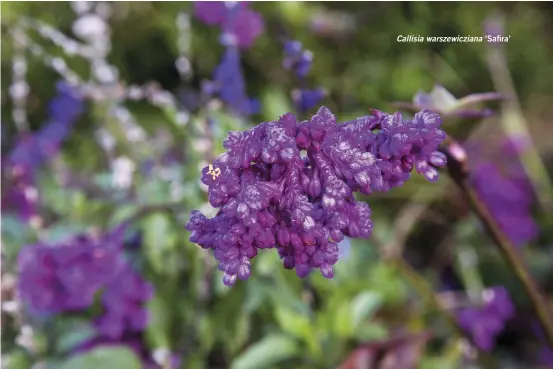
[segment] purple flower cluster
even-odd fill
[[[64,82],[60,82],[57,86],[57,95],[51,102],[49,106],[49,119],[41,130],[36,133],[22,137],[18,144],[9,155],[4,163],[4,169],[10,184],[3,194],[2,203],[2,210],[14,210],[23,220],[28,221],[35,217],[37,213],[38,192],[35,186],[34,174],[38,168],[58,153],[62,142],[70,132],[74,124],[83,111],[84,105],[82,96],[72,87]]]
[[[152,286],[133,270],[125,259],[123,253],[123,228],[119,227],[101,237],[93,237],[82,235],[65,241],[57,245],[39,244],[26,246],[19,252],[18,265],[20,274],[19,279],[18,292],[21,299],[26,302],[33,313],[46,314],[85,310],[93,305],[96,297],[100,292],[103,314],[95,321],[99,336],[95,339],[120,340],[125,335],[136,334],[145,329],[148,321],[148,313],[144,305],[153,295]]]
[[[127,346],[134,350],[148,368],[157,368],[142,342],[142,333],[148,324],[149,314],[144,304],[153,296],[153,286],[133,270],[123,254],[123,241],[124,227],[119,227],[101,237],[79,236],[56,245],[39,244],[26,246],[21,250],[18,259],[19,274],[18,293],[22,301],[26,303],[33,314],[54,314],[83,311],[91,307],[95,303],[97,296],[101,296],[102,314],[95,319],[96,335],[78,346],[73,353],[77,353],[88,350],[99,345],[111,344]]]
[[[293,71],[300,79],[301,84],[305,85],[305,79],[311,67],[313,59],[313,56],[311,52],[303,49],[301,42],[295,40],[285,42],[284,47],[285,56],[283,60],[283,65],[285,69]],[[292,99],[296,108],[300,112],[306,112],[319,104],[326,95],[326,91],[322,88],[311,89],[303,88],[295,89],[292,93]]]
[[[374,191],[385,191],[401,185],[408,179],[413,168],[433,182],[439,177],[436,168],[445,165],[445,156],[436,149],[446,136],[440,129],[441,120],[437,114],[426,111],[417,112],[412,120],[404,120],[400,113],[389,115],[379,111],[343,124],[337,124],[336,119],[329,109],[322,107],[310,120],[299,123],[290,112],[271,122],[263,123],[245,132],[230,132],[223,144],[227,151],[202,171],[202,182],[208,186],[210,205],[221,209],[214,218],[208,219],[198,211],[193,211],[186,227],[192,234],[190,240],[207,249],[211,249],[219,263],[219,269],[224,272],[224,284],[231,286],[239,279],[247,279],[251,272],[251,261],[257,254],[259,249],[277,248],[285,268],[295,269],[298,276],[304,278],[312,268],[318,268],[325,277],[333,278],[333,266],[338,260],[338,244],[345,236],[369,238],[372,228],[371,211],[367,203],[355,201],[354,192],[369,194]]]
[[[102,303],[105,313],[97,320],[97,327],[100,333],[107,338],[120,339],[124,333],[133,332],[140,332],[146,328],[148,321],[148,312],[144,306],[144,304],[153,297],[153,287],[128,265],[123,265],[118,271],[117,278],[113,279],[106,287],[102,297]]]
[[[520,246],[535,239],[539,233],[539,228],[532,215],[532,208],[534,200],[533,191],[525,170],[518,157],[520,146],[513,138],[502,141],[498,148],[501,158],[487,160],[484,156],[477,154],[483,150],[476,147],[468,151],[472,167],[472,182],[481,199],[492,213],[500,228],[515,245]],[[469,147],[475,146],[475,143],[470,143]]]
[[[467,308],[460,311],[457,315],[458,321],[462,328],[471,334],[474,343],[481,349],[487,351],[492,350],[495,344],[495,338],[503,329],[506,323],[514,314],[514,307],[505,288],[501,286],[485,290],[483,294],[484,300],[483,306]]]
[[[84,236],[80,236],[57,245],[42,244],[28,245],[21,249],[18,258],[18,267],[20,272],[18,289],[21,299],[29,304],[30,310],[40,313],[59,313],[65,311],[73,311],[86,309],[92,305],[96,294],[115,278],[122,261],[119,257],[118,240],[113,236],[100,239]]]
[[[226,49],[220,64],[215,69],[212,82],[204,83],[203,91],[209,95],[217,93],[224,102],[230,106],[233,110],[242,115],[249,115],[258,113],[259,107],[257,100],[249,98],[246,91],[246,87],[240,63],[240,48],[245,49],[250,48],[264,29],[263,20],[260,14],[248,8],[249,4],[242,2],[223,2],[219,1],[209,2],[196,1],[195,6],[195,16],[208,25],[221,25],[222,29],[221,40]]]

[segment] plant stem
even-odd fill
[[[507,261],[514,270],[517,277],[522,284],[533,305],[536,314],[541,324],[550,347],[553,349],[553,316],[549,310],[545,299],[540,291],[538,286],[526,266],[523,259],[515,247],[497,224],[493,216],[489,210],[479,198],[476,192],[469,182],[467,155],[459,144],[450,138],[447,138],[444,153],[447,157],[447,165],[450,176],[466,197],[469,203],[481,221],[485,228],[502,252]]]

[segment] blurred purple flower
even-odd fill
[[[22,136],[15,147],[4,162],[4,170],[8,184],[3,191],[2,202],[2,210],[16,212],[23,220],[28,221],[36,218],[38,211],[38,192],[35,186],[34,174],[37,169],[58,153],[62,142],[70,132],[73,125],[83,110],[83,99],[79,92],[65,82],[60,82],[57,86],[57,95],[49,104],[49,118],[41,130],[35,133]]]
[[[315,89],[297,89],[292,92],[292,98],[296,107],[298,111],[302,112],[306,112],[310,110],[321,103],[321,102],[325,97],[327,93],[325,89],[321,88]]]
[[[249,3],[245,2],[226,2],[216,1],[212,2],[196,1],[194,5],[196,17],[208,25],[221,25],[223,35],[222,39],[225,46],[237,46],[241,48],[250,48],[259,36],[264,31],[264,24],[262,16],[249,8]]]
[[[537,360],[539,364],[544,365],[548,365],[548,367],[553,367],[553,352],[549,347],[545,346],[538,351],[538,358]]]
[[[312,53],[308,50],[304,50],[301,42],[296,40],[292,40],[284,43],[284,52],[283,67],[287,70],[292,70],[299,78],[302,85],[305,83],[305,78],[311,67],[313,59]],[[325,89],[321,88],[312,89],[302,88],[292,90],[292,100],[298,112],[304,113],[321,103],[321,101],[325,98],[327,93]]]
[[[100,239],[95,239],[85,236],[76,237],[65,241],[58,245],[53,245],[41,243],[23,247],[18,256],[19,279],[18,284],[18,291],[22,300],[28,304],[33,313],[58,313],[64,311],[82,310],[91,306],[94,301],[95,294],[115,277],[123,262],[120,256],[120,245],[117,238],[113,234]]]
[[[3,189],[2,204],[1,203],[2,210],[7,212],[11,211],[15,211],[24,222],[31,222],[35,219],[37,219],[38,209],[38,190],[34,183],[34,179],[31,172],[23,167],[10,168],[9,166],[4,169],[9,180],[9,186]]]
[[[221,43],[227,47],[220,63],[214,71],[213,81],[204,83],[202,87],[203,92],[208,95],[216,94],[236,112],[243,115],[257,114],[259,107],[258,101],[247,96],[245,83],[240,63],[240,53],[239,48],[250,48],[257,38],[263,31],[263,20],[260,14],[248,8],[249,4],[245,2],[197,2],[195,4],[195,13],[198,18],[207,24],[214,25],[221,25],[222,31],[220,38]]]
[[[499,146],[497,152],[502,154],[496,158],[487,159],[480,152],[484,149],[477,147],[485,143],[475,142],[467,144],[471,168],[471,179],[479,196],[491,212],[499,227],[516,246],[520,246],[535,239],[539,233],[539,228],[532,215],[532,209],[534,198],[532,187],[525,170],[518,157],[522,143],[514,139],[505,139]]]
[[[288,70],[292,70],[301,78],[305,77],[308,73],[311,67],[313,59],[313,55],[309,50],[304,50],[301,42],[296,40],[294,40],[285,42],[284,46],[284,50],[285,56],[283,60],[283,67]]]
[[[221,62],[214,71],[213,82],[205,87],[209,87],[205,92],[218,93],[221,99],[239,114],[247,115],[256,114],[259,109],[258,101],[247,96],[245,83],[240,64],[240,55],[239,50],[234,47],[228,47],[225,51]]]
[[[396,106],[414,111],[418,111],[422,109],[427,109],[438,113],[444,117],[456,116],[461,118],[474,119],[486,117],[493,114],[492,109],[477,109],[474,105],[487,101],[499,100],[503,98],[501,94],[497,93],[481,93],[471,94],[459,99],[455,97],[447,90],[443,86],[436,84],[430,93],[419,91],[414,97],[412,103],[398,102],[394,103]]]
[[[153,297],[153,287],[138,274],[127,265],[119,269],[116,277],[107,285],[102,297],[102,303],[105,310],[104,315],[99,318],[96,323],[99,331],[103,336],[110,338],[121,338],[125,332],[140,332],[146,328],[148,321],[148,312],[143,304]]]
[[[250,48],[258,37],[263,33],[264,27],[263,19],[260,14],[245,7],[238,6],[223,24],[223,34],[230,36],[229,39],[234,39],[234,45],[244,49]]]
[[[533,320],[531,325],[533,330],[542,346],[538,352],[537,359],[537,363],[541,365],[548,365],[553,366],[553,350],[548,346],[547,341],[543,329],[537,320]]]
[[[470,333],[475,344],[481,349],[485,351],[491,351],[495,345],[496,336],[502,331],[507,321],[513,317],[514,313],[514,307],[505,288],[501,286],[486,289],[483,294],[483,305],[479,307],[473,307],[460,310],[457,314],[457,318],[461,327],[466,331]]]
[[[209,25],[215,25],[220,24],[226,19],[228,12],[227,6],[224,1],[194,1],[194,12],[195,16],[203,22]]]
[[[22,139],[20,142],[9,155],[7,164],[13,167],[24,167],[26,170],[33,171],[53,156],[58,153],[61,143],[69,133],[77,119],[82,113],[84,108],[82,96],[72,87],[63,81],[57,84],[57,96],[50,102],[49,109],[49,118],[41,130],[33,134]]]

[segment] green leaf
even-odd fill
[[[62,332],[59,333],[59,337],[56,342],[56,347],[57,351],[62,353],[70,351],[79,345],[96,335],[96,330],[92,327],[90,323],[86,322],[73,322],[67,324],[64,328]]]
[[[170,330],[170,311],[164,300],[158,296],[156,296],[148,302],[148,309],[151,315],[151,321],[147,328],[146,333],[149,342],[155,347],[169,347],[169,339],[168,334]]]
[[[132,350],[123,346],[117,347],[109,346],[98,346],[98,347],[84,354],[72,357],[63,363],[58,369],[106,369],[110,368],[117,369],[142,369],[142,363]]]
[[[121,205],[116,208],[113,213],[109,220],[109,225],[111,226],[115,226],[135,214],[139,206],[135,205],[137,204],[134,204],[130,205]]]
[[[380,307],[382,303],[382,299],[378,293],[374,292],[362,292],[356,296],[352,303],[352,310],[351,314],[352,323],[354,327],[358,327],[361,322],[373,313],[376,309]]]
[[[356,329],[355,334],[355,338],[360,341],[365,341],[363,342],[369,341],[380,340],[388,338],[388,331],[384,325],[378,323],[372,322],[367,322],[359,325]]]
[[[291,309],[277,305],[275,313],[277,321],[283,331],[290,334],[306,343],[306,344],[313,356],[318,356],[321,352],[321,348],[315,330],[314,322],[309,319],[309,317],[304,314],[296,312]]]
[[[345,338],[350,337],[354,330],[354,327],[352,323],[349,315],[351,311],[351,302],[347,301],[343,301],[343,302],[333,309],[333,318],[332,322],[333,332],[339,337]]]
[[[294,357],[299,354],[299,347],[296,341],[287,336],[274,334],[275,335],[270,335],[253,345],[232,362],[231,369],[262,369]]]
[[[167,270],[164,257],[169,248],[173,244],[174,236],[170,220],[163,214],[153,214],[144,219],[143,225],[144,233],[144,240],[146,247],[145,249],[146,255],[152,266],[155,271],[163,274]]]
[[[21,221],[18,217],[6,214],[2,216],[1,228],[2,232],[3,250],[5,252],[8,259],[14,259],[18,254],[21,247],[30,241],[32,233],[30,227],[25,222]]]

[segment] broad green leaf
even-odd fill
[[[375,292],[363,292],[356,296],[352,303],[352,308],[351,317],[353,326],[356,327],[366,318],[372,314],[376,309],[381,306],[382,300],[379,294]]]
[[[381,340],[388,337],[388,331],[384,325],[378,323],[372,322],[363,323],[356,327],[355,332],[355,337],[357,340],[366,342],[367,341]]]
[[[341,302],[338,306],[333,309],[333,315],[332,325],[334,333],[339,337],[344,337],[342,338],[350,337],[354,330],[350,315],[351,311],[351,302],[346,300]]]
[[[2,219],[1,223],[3,250],[10,261],[15,258],[19,252],[20,248],[31,241],[32,234],[32,230],[25,222],[21,221],[18,217],[6,214],[2,214]]]
[[[198,333],[198,337],[201,347],[201,351],[204,353],[208,353],[211,349],[215,341],[215,329],[217,329],[212,318],[211,320],[209,315],[204,315],[200,317],[197,327]]]
[[[110,218],[109,223],[110,226],[115,226],[117,225],[131,216],[137,211],[138,207],[136,204],[132,204],[134,205],[121,205],[116,208]]]
[[[279,325],[283,331],[305,342],[311,353],[316,357],[320,352],[320,345],[318,341],[314,321],[310,320],[308,316],[294,311],[286,307],[277,305],[275,309],[275,316]]]
[[[110,368],[117,369],[142,369],[142,363],[132,350],[123,346],[116,347],[110,346],[98,346],[98,347],[84,354],[72,357],[64,362],[58,369],[106,369]]]
[[[229,343],[230,350],[233,354],[238,352],[241,348],[245,346],[249,337],[250,331],[251,326],[248,314],[242,313],[237,316],[233,317],[236,321],[233,338]]]
[[[406,285],[398,274],[395,268],[389,265],[380,263],[375,265],[371,270],[369,274],[369,279],[371,282],[370,287],[376,291],[382,298],[384,303],[398,303],[404,299],[407,293]]]
[[[96,331],[90,323],[86,322],[75,322],[66,324],[63,328],[61,332],[58,332],[59,337],[56,341],[56,347],[57,351],[61,353],[70,351],[79,345],[90,339],[96,335]]]
[[[149,301],[147,305],[151,317],[151,321],[146,330],[146,334],[150,343],[151,343],[153,347],[169,347],[169,338],[168,336],[170,328],[170,311],[168,306],[166,306],[165,300],[156,295],[154,298]]]
[[[258,309],[268,297],[267,291],[268,291],[270,287],[269,283],[263,282],[258,278],[252,277],[248,282],[246,288],[246,295],[244,303],[244,310],[247,312],[252,312]]]
[[[294,357],[300,353],[298,344],[295,340],[287,336],[274,334],[266,337],[250,347],[242,354],[234,360],[231,366],[231,369],[261,369],[269,367],[283,361]]]
[[[173,244],[174,236],[170,221],[166,215],[162,214],[152,214],[144,219],[143,223],[145,248],[146,255],[152,266],[155,271],[161,273],[165,272],[166,270],[164,259],[166,253],[169,247]]]

